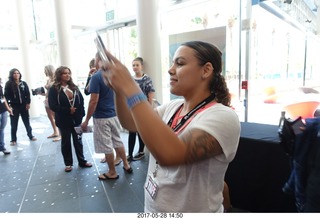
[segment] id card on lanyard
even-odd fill
[[[148,179],[145,185],[145,188],[148,193],[153,200],[154,200],[158,191],[158,185],[157,185],[152,177],[152,175],[151,177],[149,174]]]

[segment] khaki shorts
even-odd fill
[[[93,118],[94,132],[93,130],[94,148],[96,153],[100,153],[109,154],[113,153],[113,148],[117,148],[124,147],[124,145],[122,141],[120,136],[120,132],[121,128],[120,123],[117,117],[113,117],[111,118]]]

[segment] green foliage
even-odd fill
[[[192,22],[196,24],[202,24],[203,20],[202,22],[202,18],[198,17],[194,17],[196,18],[191,19]]]

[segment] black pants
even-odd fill
[[[138,135],[139,143],[139,152],[143,152],[144,150],[145,145],[141,137],[138,132],[129,132],[128,143],[128,156],[133,157],[132,155],[134,150],[136,139],[136,135]]]
[[[68,166],[72,166],[73,164],[73,160],[71,142],[71,137],[72,137],[74,149],[75,151],[79,166],[84,166],[87,162],[84,157],[83,152],[83,150],[82,135],[79,135],[75,132],[74,127],[66,127],[62,128],[58,128],[60,129],[61,137],[61,150],[65,165]]]
[[[12,105],[13,111],[13,115],[10,115],[11,129],[11,141],[17,141],[17,134],[16,136],[18,126],[19,116],[21,115],[22,120],[26,129],[29,139],[32,139],[33,137],[32,133],[32,129],[30,125],[29,111],[26,108],[26,104],[23,104],[19,105]]]

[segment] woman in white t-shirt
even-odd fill
[[[230,95],[224,78],[222,74],[222,54],[218,48],[211,44],[200,41],[192,41],[181,44],[175,52],[172,65],[168,71],[170,78],[170,90],[172,94],[183,97],[180,99],[176,99],[160,106],[154,110],[141,90],[130,74],[126,67],[106,50],[107,54],[112,61],[106,67],[105,75],[116,94],[117,114],[123,127],[131,131],[138,131],[150,152],[149,168],[145,185],[145,212],[224,212],[223,199],[224,178],[228,166],[236,154],[240,135],[240,124],[238,116],[230,106]]]

